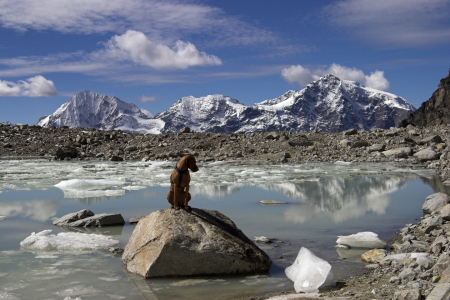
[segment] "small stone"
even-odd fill
[[[409,290],[404,290],[396,291],[394,294],[393,300],[421,300],[421,298],[420,289],[407,289]]]

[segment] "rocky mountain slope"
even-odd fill
[[[441,79],[440,83],[437,90],[433,93],[430,99],[423,103],[420,108],[410,115],[404,120],[400,124],[400,126],[405,127],[409,124],[417,126],[430,126],[450,123],[450,75],[445,78]]]
[[[40,119],[37,125],[45,127],[52,126],[87,127],[99,129],[119,129],[134,133],[165,133],[176,132],[187,126],[198,132],[235,133],[247,133],[267,131],[318,131],[339,132],[351,128],[362,129],[381,128],[385,129],[396,126],[415,109],[408,101],[395,95],[365,87],[355,82],[342,80],[333,75],[327,75],[296,91],[290,91],[279,97],[249,106],[245,106],[237,100],[223,95],[211,95],[199,98],[183,97],[165,111],[152,117],[144,110],[137,108],[134,104],[126,103],[115,97],[102,96],[88,91],[81,91],[51,115]]]
[[[147,111],[139,108],[133,104],[125,102],[116,97],[111,97],[102,95],[89,91],[81,91],[60,107],[55,112],[48,116],[43,117],[38,121],[37,125],[44,127],[52,126],[85,127],[107,130],[112,129],[120,129],[126,131],[137,133],[159,133],[160,120],[156,119]]]

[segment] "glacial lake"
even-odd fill
[[[86,252],[26,251],[19,244],[32,233],[50,229],[54,235],[65,230],[52,225],[52,219],[87,208],[96,213],[122,213],[127,225],[90,229],[80,228],[71,230],[82,233],[95,233],[111,236],[120,241],[119,248],[125,246],[135,226],[127,223],[133,217],[170,207],[165,198],[169,184],[168,179],[175,162],[52,162],[41,160],[0,160],[0,299],[81,299],[222,299],[245,298],[263,293],[293,289],[293,283],[284,275],[284,269],[293,263],[301,247],[305,247],[331,264],[335,279],[351,276],[363,272],[364,266],[359,257],[362,250],[338,250],[334,247],[337,237],[364,231],[373,231],[386,241],[394,237],[395,232],[406,224],[415,222],[422,216],[421,207],[426,197],[435,192],[450,192],[430,170],[392,164],[324,163],[289,165],[274,165],[234,166],[215,163],[199,163],[200,171],[191,175],[191,206],[219,211],[232,219],[248,237],[263,236],[278,239],[273,244],[259,245],[271,258],[273,263],[270,273],[251,276],[223,276],[180,278],[146,279],[125,274],[120,258],[104,250]],[[265,199],[287,202],[289,204],[265,206],[258,202]]]

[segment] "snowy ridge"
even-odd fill
[[[213,95],[197,98],[191,96],[182,98],[166,110],[154,116],[130,103],[126,103],[115,97],[102,96],[88,91],[81,91],[51,115],[40,119],[37,125],[46,126],[92,127],[99,129],[117,129],[137,133],[150,133],[154,134],[176,132],[187,126],[198,132],[243,133],[266,131],[319,131],[338,132],[352,128],[368,130],[375,127],[385,129],[396,126],[416,109],[406,100],[393,94],[368,88],[356,82],[343,80],[330,74],[310,83],[301,90],[289,91],[277,98],[246,106],[237,100],[225,95]]]
[[[159,133],[159,129],[164,125],[162,121],[154,118],[148,111],[139,108],[133,104],[124,102],[118,98],[100,95],[90,91],[81,91],[60,107],[52,114],[42,118],[38,121],[37,125],[45,127],[52,126],[86,127],[106,130],[113,129],[119,129],[130,132],[139,133]]]

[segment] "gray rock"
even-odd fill
[[[122,225],[126,224],[121,214],[109,214],[103,213],[105,214],[99,214],[71,223],[67,226],[80,227],[100,227],[107,226]]]
[[[261,199],[260,204],[265,205],[274,205],[283,204],[287,204],[287,202],[284,202],[272,200],[262,200]]]
[[[139,222],[133,232],[125,249],[122,259],[128,271],[146,277],[182,276],[254,273],[268,272],[272,262],[269,257],[261,250],[247,237],[236,226],[229,218],[216,211],[193,208],[190,213],[184,210],[165,209],[154,212]]]
[[[291,146],[299,146],[306,147],[314,145],[314,142],[312,141],[306,140],[304,141],[288,141],[287,143]]]
[[[99,227],[117,225],[121,225],[125,224],[123,217],[119,214],[99,214],[95,215],[92,211],[88,210],[82,210],[75,213],[68,214],[64,216],[53,221],[53,225],[64,227]]]
[[[434,160],[438,160],[440,157],[440,155],[433,150],[429,148],[425,149],[424,149],[414,154],[413,156],[422,162]]]
[[[346,136],[350,135],[354,135],[357,134],[357,130],[355,129],[349,129],[342,132],[342,134]]]
[[[369,153],[374,152],[380,152],[385,150],[386,146],[385,144],[375,144],[371,145],[368,149]]]
[[[115,155],[113,155],[110,159],[110,161],[123,161],[123,158]]]
[[[441,137],[437,135],[434,135],[427,137],[421,140],[420,143],[421,144],[425,144],[433,142],[436,143],[441,143],[443,142]]]
[[[384,156],[388,157],[401,158],[406,158],[412,155],[413,152],[411,148],[409,147],[401,147],[403,148],[398,148],[392,149],[385,151],[382,152]]]
[[[449,295],[450,295],[450,283],[440,283],[436,285],[426,299],[429,300],[447,300]]]
[[[84,209],[77,212],[67,214],[53,221],[53,224],[57,226],[72,226],[68,224],[96,215],[93,212],[87,209]]]
[[[58,147],[56,151],[55,156],[57,159],[74,158],[77,156],[78,152],[76,148],[72,147]]]
[[[339,142],[340,146],[345,147],[351,146],[352,144],[353,143],[349,140],[347,139],[343,139],[345,140],[342,140]]]
[[[137,146],[131,145],[133,146],[129,146],[124,149],[124,151],[128,151],[130,152],[138,150]]]
[[[378,269],[380,267],[379,264],[368,264],[370,265],[366,265],[365,268],[366,269],[371,270]]]
[[[448,204],[446,205],[439,210],[439,214],[443,219],[448,221],[449,219],[450,221],[450,204]]]
[[[360,141],[355,141],[355,142],[351,144],[351,148],[357,148],[366,147],[370,145],[370,143],[366,141],[362,141],[362,140]]]
[[[408,290],[404,290],[396,291],[394,294],[393,300],[421,300],[421,298],[420,289],[406,289]]]
[[[145,217],[146,216],[138,216],[130,218],[129,223],[130,224],[132,224],[133,225],[138,223],[141,219]]]
[[[178,132],[183,133],[191,133],[191,129],[189,127],[185,127],[183,128]]]
[[[447,194],[441,193],[434,193],[436,194],[429,195],[426,199],[422,207],[423,212],[426,213],[430,214],[438,211],[444,207],[449,202],[449,198]]]
[[[399,274],[398,276],[402,279],[405,280],[413,280],[415,278],[416,274],[416,273],[413,269],[409,268],[404,268]]]

